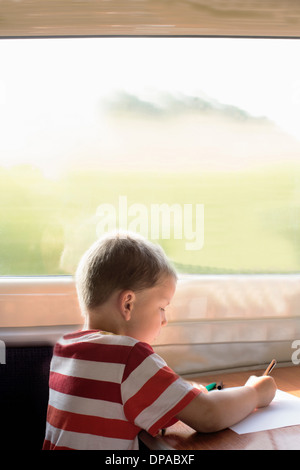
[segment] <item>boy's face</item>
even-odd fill
[[[163,326],[167,323],[166,312],[165,310],[173,298],[176,288],[176,281],[173,276],[169,276],[161,279],[161,280],[155,287],[149,288],[137,293],[134,302],[130,320],[127,325],[128,327],[127,334],[143,342],[151,343],[159,334],[162,326]]]

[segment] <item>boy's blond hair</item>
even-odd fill
[[[83,256],[78,266],[76,273],[76,284],[78,296],[81,308],[85,312],[94,309],[105,302],[110,296],[114,292],[118,290],[128,290],[139,291],[143,289],[153,287],[165,276],[172,276],[176,279],[177,275],[160,246],[151,242],[136,234],[128,232],[115,232],[107,235],[96,241],[87,251]]]

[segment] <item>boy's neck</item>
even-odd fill
[[[117,334],[124,334],[119,315],[116,312],[113,305],[106,304],[93,310],[91,310],[86,313],[84,327],[83,325],[83,330],[98,330],[110,333]]]

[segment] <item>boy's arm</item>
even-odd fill
[[[258,377],[251,376],[244,386],[213,391],[206,393],[202,393],[195,397],[181,412],[177,414],[177,418],[199,432],[215,432],[229,427],[243,419],[251,413],[255,408],[266,406],[271,402],[274,397],[276,390],[276,385],[272,377],[268,376]]]

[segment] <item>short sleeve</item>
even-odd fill
[[[124,406],[124,412],[126,417],[130,422],[147,431],[153,436],[157,434],[159,430],[171,424],[174,424],[176,415],[197,395],[202,392],[184,380],[173,371],[160,356],[155,353],[151,347],[147,343],[138,342],[132,349],[125,367],[121,389],[122,399]]]

